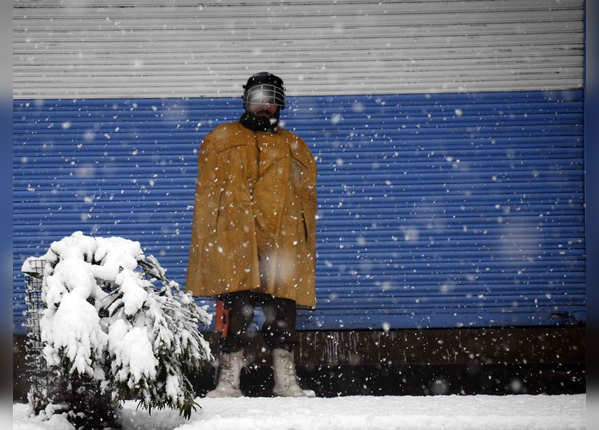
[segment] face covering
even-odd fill
[[[279,121],[279,114],[280,110],[278,108],[274,118],[267,118],[257,117],[251,113],[247,111],[243,113],[240,119],[240,123],[245,127],[254,131],[262,131],[266,132],[271,131],[276,131]]]

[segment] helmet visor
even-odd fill
[[[246,105],[254,104],[267,105],[276,105],[282,108],[285,106],[285,97],[284,90],[281,88],[271,84],[261,84],[253,86],[246,91],[244,98]]]

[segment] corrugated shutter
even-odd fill
[[[425,95],[335,99],[317,109],[333,124],[317,131],[328,136],[325,143],[314,143],[320,158],[319,286],[320,312],[304,314],[301,322],[307,326],[358,328],[371,327],[444,327],[490,325],[524,325],[568,323],[584,320],[585,310],[582,108],[582,93],[483,93],[468,95]],[[310,128],[311,117],[302,127]]]
[[[527,90],[557,90],[583,87],[583,0],[435,1],[397,1],[391,2],[344,0],[336,1],[174,1],[122,0],[107,2],[96,0],[14,0],[14,94],[16,98],[197,97],[234,97],[239,95],[241,84],[250,73],[268,69],[284,77],[291,95],[393,94],[410,93]]]
[[[584,320],[585,300],[582,111],[582,91],[552,93],[548,92],[320,97],[292,97],[285,124],[305,138],[317,157],[319,172],[318,266],[317,271],[318,311],[300,314],[300,328],[432,327],[557,324]],[[196,156],[201,137],[219,122],[236,119],[241,107],[239,99],[174,99],[29,101],[15,101],[14,242],[16,286],[23,285],[17,272],[24,257],[44,252],[52,241],[78,230],[97,235],[117,235],[140,241],[147,252],[156,255],[176,281],[184,282],[191,222]],[[16,290],[15,320],[22,309],[22,291]]]
[[[168,276],[182,283],[187,263],[197,152],[201,138],[217,124],[239,118],[241,85],[253,71],[270,70],[284,77],[293,104],[284,114],[286,124],[308,142],[319,161],[318,310],[299,314],[298,326],[307,329],[561,324],[585,321],[582,105],[583,53],[583,1],[442,1],[436,2],[297,1],[215,2],[139,0],[36,0],[14,1],[14,275],[14,319],[19,332],[24,302],[20,265],[25,257],[44,253],[52,241],[78,230],[97,235],[118,235],[139,241],[169,269]]]

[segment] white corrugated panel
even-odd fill
[[[112,0],[15,0],[13,15],[13,89],[15,98],[194,97],[237,96],[249,74],[266,69],[284,77],[290,95],[394,94],[408,93],[575,89],[583,86],[584,27],[584,0],[432,1],[380,1],[340,0],[336,2],[312,0],[270,1]]]

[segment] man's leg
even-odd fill
[[[275,384],[273,388],[273,394],[288,397],[314,397],[315,393],[311,390],[302,390],[298,383],[294,360],[294,348],[297,343],[296,320],[296,304],[293,300],[268,297],[262,304],[265,320],[262,330],[265,341],[272,351],[273,365]]]
[[[242,394],[239,388],[240,373],[244,363],[244,349],[250,343],[247,334],[247,329],[253,319],[254,311],[254,306],[250,292],[239,292],[235,293],[224,294],[218,297],[223,302],[225,311],[228,316],[227,327],[220,340],[219,371],[218,382],[216,388],[208,393],[206,397],[240,397]]]
[[[261,330],[263,334],[266,344],[272,349],[279,348],[292,351],[297,343],[296,320],[296,303],[292,300],[273,297],[269,295],[265,295],[261,302],[265,320]]]
[[[250,338],[248,337],[247,330],[254,317],[254,303],[252,293],[245,291],[240,292],[224,294],[218,297],[224,302],[224,309],[228,312],[228,327],[226,336],[221,339],[222,352],[236,352],[245,349],[250,343]]]

